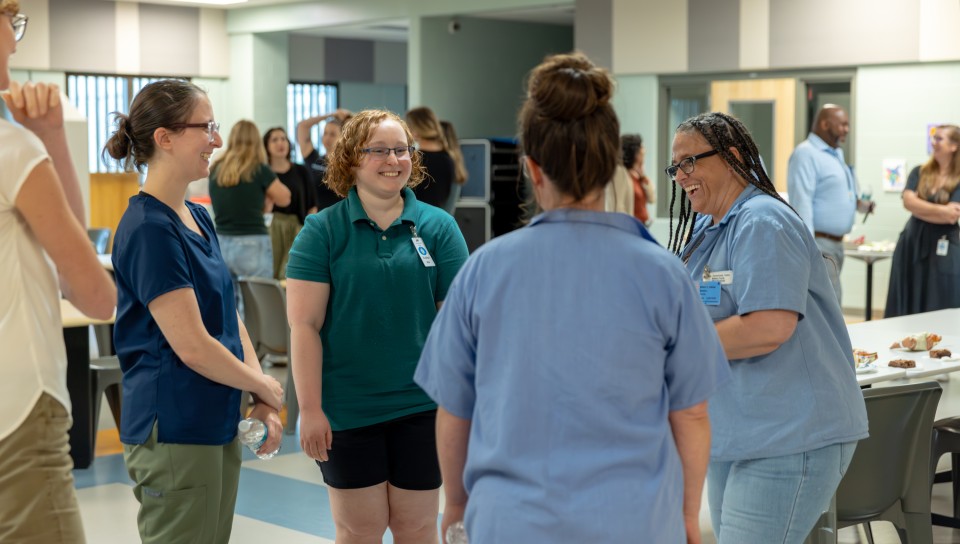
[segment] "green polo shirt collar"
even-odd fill
[[[376,226],[366,213],[359,198],[355,184],[350,190],[347,196],[347,210],[349,218],[352,224],[360,221]],[[413,191],[408,187],[404,187],[401,193],[404,203],[403,209],[401,215],[390,227],[403,223],[408,223],[416,226],[416,206],[417,200]]]

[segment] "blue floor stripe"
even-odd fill
[[[238,500],[236,507],[237,514],[302,532],[330,539],[335,538],[335,529],[330,513],[330,506],[327,491],[323,486],[300,480],[276,475],[253,469],[243,468],[241,472]]]
[[[103,456],[95,458],[89,469],[74,469],[73,474],[75,481],[75,489],[82,489],[102,485],[121,483],[132,485],[131,481],[126,470],[122,454],[114,454],[116,455]]]

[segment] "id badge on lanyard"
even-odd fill
[[[411,240],[414,246],[416,252],[425,267],[436,267],[435,263],[425,245],[423,239],[419,237],[415,226],[411,225],[410,229],[413,236]]]

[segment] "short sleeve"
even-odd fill
[[[267,189],[277,177],[277,174],[266,164],[261,163],[257,168],[257,170],[254,175],[254,181],[263,188],[265,193]]]
[[[801,144],[794,152],[788,162],[788,195],[790,204],[797,212],[810,232],[814,231],[813,216],[813,200],[816,189],[817,173],[816,164],[810,150]]]
[[[289,255],[286,273],[288,278],[324,283],[331,283],[329,231],[326,224],[327,213],[308,215],[303,227],[293,243]]]
[[[664,374],[669,400],[669,410],[674,411],[688,408],[706,400],[730,375],[729,365],[714,324],[690,281],[684,281],[677,298],[679,303],[675,321],[671,324],[674,330],[668,336]]]
[[[451,285],[445,301],[434,321],[422,352],[413,380],[440,406],[455,416],[464,419],[471,419],[476,399],[475,379],[477,338],[471,323],[472,312],[467,295],[469,280],[468,264],[464,271]]]
[[[762,310],[786,310],[795,312],[803,316],[810,282],[811,266],[810,256],[801,231],[768,209],[762,209],[757,213],[750,213],[737,222],[729,249],[733,275],[731,293],[737,304],[737,313],[741,315]]]
[[[128,233],[123,247],[114,258],[114,267],[117,275],[125,279],[137,301],[146,306],[153,300],[164,294],[177,289],[193,286],[183,240],[175,224],[171,221],[146,220]]]
[[[42,143],[33,133],[0,120],[0,139],[5,142],[0,148],[0,164],[3,164],[3,172],[0,176],[0,210],[13,208],[20,190],[28,177],[39,164],[48,157],[46,150]]]
[[[920,167],[918,166],[911,170],[904,188],[905,191],[908,190],[915,192],[917,192],[919,184],[919,175]]]
[[[438,238],[434,257],[437,264],[437,283],[435,301],[444,301],[453,280],[468,257],[468,249],[464,238],[454,219],[445,213],[444,220]]]

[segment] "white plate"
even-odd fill
[[[873,363],[868,363],[870,364],[865,364],[860,366],[856,368],[856,374],[867,374],[874,373],[878,371],[877,365]]]
[[[922,358],[929,360],[939,362],[953,362],[960,361],[960,356],[956,355],[948,357],[936,358],[932,358],[928,355],[926,355]]]

